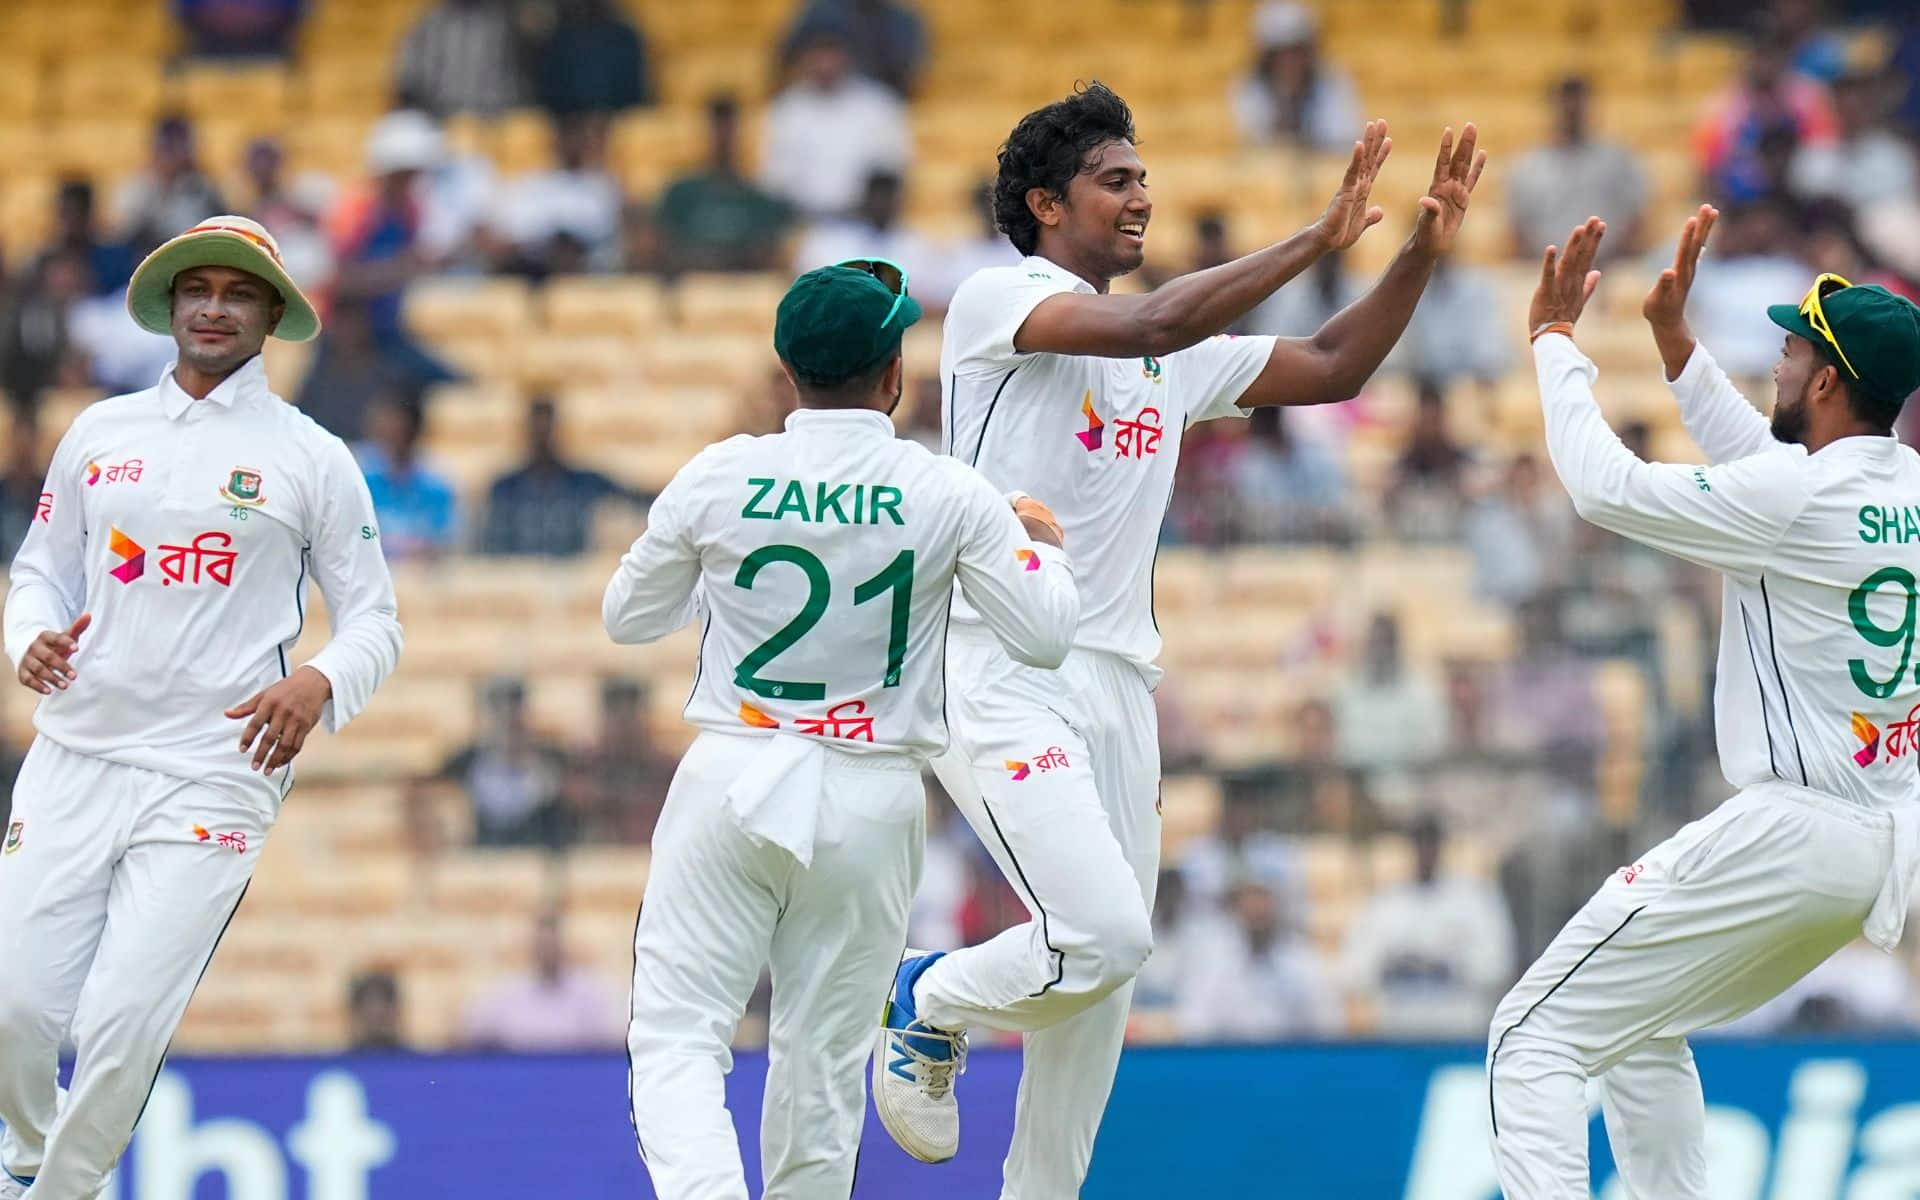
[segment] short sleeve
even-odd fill
[[[1216,335],[1188,348],[1163,357],[1162,362],[1184,406],[1186,424],[1230,416],[1245,417],[1250,412],[1236,403],[1267,365],[1276,341],[1275,337]]]
[[[1078,290],[1073,280],[1049,272],[1018,266],[982,270],[961,284],[954,294],[945,319],[945,335],[949,344],[951,370],[966,375],[991,372],[1013,365],[1022,357],[1014,350],[1014,337],[1038,303],[1054,295]]]

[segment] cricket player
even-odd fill
[[[1324,254],[1350,245],[1383,215],[1369,191],[1391,147],[1384,122],[1369,122],[1325,216],[1295,236],[1235,261],[1173,280],[1149,295],[1111,295],[1110,281],[1141,266],[1152,204],[1128,106],[1098,82],[1022,119],[999,154],[995,218],[1025,261],[977,272],[956,291],[945,322],[942,361],[945,449],[1004,489],[1044,490],[1075,548],[1085,609],[1072,654],[1057,675],[1032,672],[983,635],[974,605],[958,599],[948,660],[953,749],[935,765],[943,784],[1030,910],[1031,920],[979,946],[946,954],[909,954],[878,1033],[876,1111],[909,1154],[937,1163],[958,1149],[958,1112],[949,1086],[962,1032],[975,1025],[1026,1033],[1024,1071],[1002,1195],[1006,1200],[1069,1200],[1078,1195],[1118,1062],[1134,976],[1150,951],[1150,917],[1160,852],[1160,767],[1153,693],[1161,641],[1152,610],[1152,567],[1185,427],[1259,406],[1331,403],[1355,396],[1403,332],[1437,259],[1450,248],[1483,165],[1471,124],[1456,143],[1449,129],[1410,237],[1376,286],[1310,338],[1220,337],[1221,332]]]
[[[1599,275],[1591,269],[1605,226],[1596,217],[1572,233],[1563,254],[1549,246],[1529,318],[1552,462],[1584,519],[1719,572],[1725,577],[1714,709],[1722,768],[1738,794],[1609,878],[1503,1000],[1489,1030],[1489,1104],[1499,1178],[1509,1200],[1588,1200],[1588,1078],[1599,1076],[1606,1124],[1626,1194],[1639,1200],[1706,1200],[1703,1093],[1685,1035],[1752,1011],[1859,935],[1890,951],[1902,933],[1920,838],[1920,785],[1914,761],[1920,701],[1914,646],[1920,591],[1920,457],[1890,434],[1905,399],[1920,383],[1920,308],[1883,290],[1823,274],[1797,305],[1773,304],[1766,312],[1785,332],[1770,423],[1739,395],[1686,327],[1684,301],[1715,213],[1707,207],[1687,223],[1674,267],[1664,272],[1644,304],[1685,424],[1712,466],[1642,463],[1610,431],[1593,396],[1596,369],[1575,344],[1574,327]]]
[[[219,215],[163,244],[137,268],[127,302],[138,325],[174,337],[178,358],[154,387],[83,409],[57,447],[32,524],[14,561],[4,614],[5,648],[21,683],[41,694],[0,860],[0,1198],[83,1200],[97,1195],[132,1135],[177,1024],[239,902],[293,780],[291,764],[318,723],[336,731],[363,708],[398,660],[402,635],[367,487],[345,445],[271,392],[260,352],[267,336],[306,341],[320,330],[313,308],[285,272],[274,239],[254,221]],[[334,637],[304,665],[287,662],[304,625],[307,579],[320,583]],[[57,1056],[69,1032],[78,1053],[64,1103],[56,1089]]]
[[[1013,506],[977,472],[896,436],[889,415],[902,393],[901,335],[921,316],[897,265],[872,261],[821,268],[799,277],[779,305],[773,344],[800,400],[783,433],[716,443],[682,469],[651,507],[648,529],[622,561],[604,596],[604,624],[617,643],[649,642],[699,618],[703,623],[699,668],[685,716],[702,730],[677,770],[653,844],[652,870],[636,933],[630,1048],[632,1116],[643,1156],[661,1200],[748,1200],[741,1159],[722,1095],[730,1043],[762,969],[771,965],[770,1063],[761,1130],[766,1200],[847,1200],[866,1108],[863,1073],[874,1018],[898,964],[921,862],[926,802],[919,771],[946,743],[944,654],[954,582],[1007,655],[1036,669],[1056,667],[1069,651],[1080,602],[1057,525],[1038,502],[1017,496]]]

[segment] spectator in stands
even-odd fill
[[[1637,248],[1648,199],[1646,172],[1633,152],[1623,144],[1597,139],[1592,134],[1590,87],[1585,75],[1562,78],[1552,91],[1555,114],[1552,141],[1525,154],[1512,168],[1508,182],[1509,214],[1515,257],[1529,261],[1538,257],[1546,245],[1563,243],[1571,229],[1593,215],[1601,215],[1623,237],[1612,253],[1625,253]]]
[[[1804,258],[1810,268],[1817,272],[1838,274],[1857,284],[1875,284],[1914,299],[1915,284],[1886,268],[1861,236],[1852,208],[1843,201],[1827,198],[1802,205],[1800,209],[1804,234]]]
[[[1357,673],[1336,690],[1331,701],[1336,724],[1339,762],[1351,768],[1373,770],[1415,767],[1436,760],[1445,748],[1449,721],[1439,685],[1426,669],[1407,665],[1403,657],[1399,619],[1384,610],[1373,615],[1361,650]]]
[[[1791,47],[1791,67],[1797,73],[1825,84],[1831,84],[1846,71],[1848,55],[1845,39],[1827,27],[1830,6],[1826,0],[1772,0],[1771,16],[1780,29],[1783,38]]]
[[[552,397],[538,396],[528,405],[524,465],[498,478],[491,486],[479,549],[483,554],[558,557],[573,557],[584,553],[590,545],[594,515],[603,501],[619,498],[644,507],[652,498],[621,486],[601,473],[568,461],[559,447],[557,407]]]
[[[508,0],[442,0],[423,14],[402,41],[395,90],[403,105],[443,116],[461,111],[493,116],[522,103],[528,93],[524,83],[521,39]]]
[[[1791,179],[1797,195],[1834,197],[1860,210],[1884,203],[1912,202],[1920,196],[1920,166],[1913,147],[1888,126],[1888,79],[1884,72],[1854,71],[1839,77],[1833,84],[1833,99],[1838,131],[1833,142],[1800,147],[1791,167]]]
[[[536,915],[533,934],[533,971],[498,982],[471,1002],[464,1017],[463,1040],[470,1047],[519,1053],[543,1053],[608,1049],[622,1045],[627,1027],[619,1004],[594,971],[568,962],[562,912],[551,906]]]
[[[445,159],[444,140],[432,119],[417,111],[400,111],[381,119],[370,133],[366,153],[370,184],[345,195],[330,214],[328,228],[338,269],[334,290],[335,302],[364,302],[373,337],[382,354],[410,377],[433,382],[452,379],[453,373],[414,343],[405,330],[402,317],[405,288],[429,269],[435,257],[425,247],[426,208],[421,199],[423,175],[438,169]]]
[[[197,162],[192,126],[184,115],[166,115],[157,122],[153,133],[152,156],[146,168],[121,185],[115,204],[124,240],[130,243],[134,254],[142,254],[183,230],[190,229],[208,217],[224,212],[227,207],[212,179]]]
[[[416,396],[392,390],[374,397],[365,415],[365,439],[353,446],[373,499],[383,551],[391,562],[430,560],[447,553],[454,545],[457,529],[456,495],[451,483],[420,460],[419,447],[424,428],[424,406]]]
[[[1511,364],[1509,322],[1495,280],[1482,268],[1460,264],[1456,258],[1444,257],[1435,264],[1427,288],[1421,295],[1412,318],[1386,364],[1388,368],[1444,387],[1458,379],[1472,379],[1489,391]]]
[[[1740,79],[1712,104],[1694,132],[1694,152],[1709,191],[1736,202],[1763,195],[1765,186],[1759,154],[1762,136],[1770,129],[1789,128],[1794,144],[1819,146],[1833,141],[1838,125],[1825,87],[1791,69],[1794,42],[1777,24],[1767,23],[1756,32]]]
[[[855,259],[884,258],[905,267],[911,280],[919,277],[938,258],[937,251],[924,237],[900,222],[904,183],[900,175],[888,169],[872,173],[865,182],[857,209],[847,217],[820,222],[803,238],[795,252],[792,268],[796,273]]]
[[[74,312],[91,290],[87,261],[78,251],[62,250],[42,259],[29,286],[20,289],[0,328],[0,385],[16,412],[36,412],[45,391],[64,383],[87,382],[73,331]]]
[[[408,374],[404,363],[387,358],[375,340],[365,302],[355,299],[337,300],[318,341],[314,357],[295,403],[321,426],[351,444],[367,437],[366,416],[370,405],[381,395],[416,392],[426,381]]]
[[[126,243],[107,239],[98,228],[95,209],[95,193],[92,183],[83,179],[66,180],[59,186],[55,202],[54,232],[36,262],[62,252],[79,254],[85,258],[89,269],[92,295],[114,294],[128,282],[134,264],[131,249]]]
[[[517,267],[539,278],[553,273],[555,241],[565,235],[584,249],[587,262],[599,270],[617,268],[623,199],[621,187],[605,165],[606,127],[599,117],[580,115],[555,119],[553,131],[556,167],[526,174],[510,183],[500,204],[494,226],[508,242]]]
[[[1318,151],[1346,151],[1364,122],[1352,82],[1343,70],[1320,56],[1317,19],[1302,3],[1268,2],[1256,11],[1253,31],[1260,51],[1253,70],[1234,85],[1231,98],[1234,117],[1242,139],[1251,143],[1287,142]]]
[[[993,206],[991,179],[977,182],[971,193],[971,203],[980,222],[975,232],[941,248],[933,268],[924,282],[917,276],[913,282],[914,292],[930,310],[943,311],[960,284],[977,271],[992,267],[1018,264],[1023,258],[997,227]]]
[[[15,410],[6,449],[7,461],[4,475],[0,477],[0,561],[11,562],[31,523],[40,513],[46,464],[41,455],[39,427],[35,415],[29,410]]]
[[[1275,830],[1278,815],[1266,788],[1236,780],[1223,781],[1220,814],[1212,829],[1187,841],[1178,864],[1187,891],[1202,905],[1224,905],[1236,880],[1255,882],[1278,896],[1293,896],[1302,889],[1300,859],[1292,844]]]
[[[657,222],[674,270],[757,271],[772,269],[793,216],[786,203],[745,178],[738,161],[738,105],[732,94],[719,94],[708,100],[708,156],[703,166],[674,178],[660,198]]]
[[[1463,532],[1475,566],[1475,592],[1480,598],[1503,604],[1517,604],[1565,584],[1576,516],[1563,490],[1547,484],[1539,460],[1530,452],[1521,452],[1512,459],[1499,486],[1488,489],[1470,503],[1464,515]]]
[[[250,195],[241,206],[243,213],[266,226],[280,246],[283,263],[294,280],[305,288],[320,288],[331,278],[333,267],[332,251],[320,223],[324,201],[324,182],[318,189],[309,187],[296,191],[284,178],[284,155],[277,140],[263,136],[250,143],[245,153],[244,170]]]
[[[581,827],[583,840],[650,843],[678,760],[658,747],[647,716],[649,692],[640,684],[626,679],[607,679],[601,683],[599,725],[592,742],[570,759],[566,784],[568,806]]]
[[[490,681],[481,689],[481,724],[475,742],[452,756],[434,777],[464,787],[473,811],[476,844],[483,846],[538,845],[556,847],[570,843],[573,832],[561,798],[565,764],[563,752],[535,734],[526,721],[524,685],[517,679],[501,678]]]
[[[1385,513],[1396,536],[1413,541],[1449,540],[1456,535],[1464,504],[1464,475],[1470,460],[1466,451],[1455,441],[1447,427],[1444,389],[1431,379],[1419,381],[1416,411],[1406,447],[1397,459],[1384,501]]]
[[[1322,963],[1298,929],[1291,911],[1272,890],[1257,881],[1238,881],[1229,893],[1227,915],[1195,933],[1187,958],[1190,966],[1177,987],[1176,1022],[1181,1037],[1202,1042],[1252,1042],[1288,1038],[1324,1038],[1338,1033],[1342,1024],[1338,1001]]]
[[[355,975],[349,983],[347,998],[347,1051],[354,1053],[390,1053],[407,1049],[403,1032],[402,1006],[399,980],[391,970],[382,968],[365,971]]]
[[[818,24],[827,23],[846,32],[855,65],[863,73],[904,96],[909,96],[927,55],[927,40],[922,19],[911,7],[889,0],[813,0],[786,34],[787,53]]]
[[[1327,320],[1365,293],[1367,284],[1345,269],[1344,251],[1335,251],[1318,257],[1305,275],[1277,291],[1247,314],[1244,322],[1247,333],[1285,337],[1311,337]]]
[[[1438,816],[1428,813],[1417,819],[1410,833],[1416,860],[1413,880],[1375,893],[1348,927],[1340,970],[1350,995],[1374,1001],[1376,1031],[1390,1037],[1469,1038],[1484,1032],[1488,1015],[1510,979],[1514,957],[1512,923],[1497,889],[1490,882],[1441,869],[1446,834]]]
[[[1192,966],[1195,928],[1205,924],[1209,916],[1218,919],[1218,915],[1196,912],[1198,906],[1188,894],[1184,876],[1176,869],[1163,867],[1159,873],[1152,913],[1153,952],[1136,977],[1133,1010],[1136,1016],[1147,1013],[1174,1013],[1177,1009],[1181,983]]]
[[[191,56],[206,58],[289,57],[290,43],[304,15],[304,0],[173,0],[178,20],[187,37]]]
[[[536,50],[533,80],[538,103],[554,116],[615,113],[654,103],[655,89],[648,44],[641,30],[606,0],[559,0],[554,25]]]
[[[1253,411],[1237,455],[1228,464],[1228,482],[1234,511],[1230,522],[1236,542],[1326,542],[1342,544],[1352,539],[1354,528],[1346,497],[1346,482],[1342,465],[1313,440],[1293,437],[1283,408],[1267,406]]]
[[[1518,756],[1559,756],[1591,762],[1604,745],[1605,729],[1596,696],[1593,665],[1570,650],[1559,604],[1549,596],[1522,602],[1516,609],[1521,648],[1502,668],[1492,694],[1491,728],[1497,748]]]
[[[1784,200],[1771,198],[1724,207],[1714,234],[1714,252],[1701,258],[1690,300],[1689,319],[1701,344],[1710,347],[1719,366],[1737,379],[1760,379],[1767,375],[1780,354],[1779,328],[1754,311],[1753,296],[1803,292],[1814,273],[1801,256],[1793,215]]]
[[[860,200],[868,178],[877,171],[903,172],[910,158],[910,135],[903,101],[889,89],[855,72],[848,28],[835,18],[812,21],[788,50],[789,82],[767,106],[760,184],[810,218],[826,218],[850,213]]]

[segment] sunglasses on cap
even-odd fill
[[[1860,380],[1859,372],[1852,366],[1838,342],[1824,313],[1822,305],[1824,298],[1836,292],[1853,286],[1848,280],[1833,272],[1819,275],[1801,303],[1798,311],[1823,338],[1853,379]]]
[[[880,324],[883,329],[893,320],[908,293],[908,273],[903,267],[889,260],[877,258],[848,260],[837,263],[836,266],[861,271],[872,275],[894,294],[895,300]]]

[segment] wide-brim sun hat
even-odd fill
[[[233,214],[211,217],[158,247],[136,269],[128,286],[127,307],[136,324],[149,332],[171,335],[171,291],[174,279],[182,272],[196,267],[219,266],[245,271],[258,277],[276,290],[286,310],[271,336],[295,343],[310,340],[320,332],[321,324],[317,312],[286,271],[275,238],[257,222]]]

